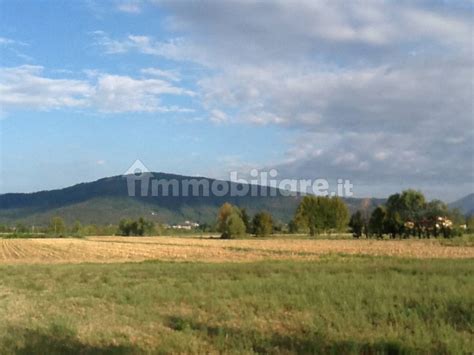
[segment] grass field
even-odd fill
[[[282,353],[470,353],[474,350],[474,260],[472,247],[446,246],[434,241],[388,241],[234,240],[228,241],[191,238],[113,238],[68,239],[0,240],[0,353],[250,353],[259,352]]]

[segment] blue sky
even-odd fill
[[[1,0],[0,5],[0,88],[1,192],[26,192],[60,187],[122,173],[137,158],[155,171],[226,178],[232,169],[246,173],[251,168],[276,168],[282,177],[303,178],[352,179],[356,196],[382,196],[409,187],[420,189],[430,196],[451,200],[473,192],[473,124],[472,52],[473,10],[471,1],[386,2],[268,1],[196,2],[148,0],[138,1],[23,1]]]

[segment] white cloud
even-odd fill
[[[44,68],[40,66],[23,65],[18,67],[8,68],[0,68],[0,104],[5,111],[11,108],[22,108],[27,107],[33,109],[45,110],[66,107],[86,107],[90,96],[94,93],[94,88],[87,82],[79,80],[63,79],[54,79],[41,76]]]
[[[164,70],[157,68],[145,68],[141,70],[141,74],[142,73],[146,75],[160,77],[173,81],[180,81],[181,77],[179,73],[175,70]]]
[[[113,40],[109,37],[102,31],[95,31],[91,33],[95,38],[96,44],[101,46],[107,54],[114,54],[123,53],[127,52],[130,48],[129,44],[123,41]]]
[[[3,110],[22,109],[32,109],[47,110],[65,108],[88,108],[107,113],[138,112],[192,112],[193,110],[176,106],[165,106],[160,103],[162,95],[194,96],[193,92],[176,86],[165,80],[154,78],[142,78],[138,79],[127,76],[114,75],[95,72],[86,79],[79,80],[75,79],[62,79],[48,77],[43,74],[44,67],[25,65],[11,68],[0,68],[0,104]]]
[[[211,74],[199,79],[198,86],[204,107],[211,112],[231,112],[226,119],[287,127],[288,136],[297,136],[280,168],[297,176],[314,175],[318,171],[329,176],[352,176],[367,181],[376,180],[380,183],[405,181],[422,185],[454,181],[461,187],[474,180],[472,167],[474,128],[472,78],[473,74],[472,45],[473,22],[469,2],[443,3],[418,2],[414,3],[371,1],[360,2],[303,0],[299,1],[247,1],[183,3],[174,1],[156,0],[156,4],[170,13],[169,29],[180,33],[180,39],[173,42],[173,50],[163,50],[163,42],[157,42],[150,36],[137,47],[128,49],[176,60],[193,61],[211,69]]]
[[[441,42],[449,47],[459,48],[463,46],[466,50],[470,44],[469,42],[472,37],[472,17],[466,16],[467,17],[460,16],[456,17],[444,12],[439,13],[425,9],[411,7],[400,11],[404,18],[403,25],[407,27],[401,29],[404,33],[411,31],[421,38],[430,39],[436,42]]]
[[[10,38],[2,37],[0,35],[0,46],[13,46],[17,45],[20,46],[25,46],[29,45],[27,43],[22,41],[16,40]]]
[[[117,8],[119,11],[134,14],[138,14],[142,12],[142,1],[136,0],[120,0],[117,5]]]
[[[175,49],[174,55],[189,60],[189,52],[193,52],[196,61],[213,66],[223,66],[245,62],[248,64],[262,61],[281,62],[292,60],[298,63],[322,59],[341,62],[362,63],[386,60],[395,55],[399,56],[408,47],[423,47],[426,51],[431,44],[442,45],[446,50],[468,49],[471,45],[472,29],[472,16],[468,15],[470,8],[467,4],[463,10],[461,1],[455,6],[431,6],[423,2],[414,3],[386,2],[375,0],[369,0],[362,2],[303,0],[252,1],[244,0],[228,2],[218,2],[210,0],[183,4],[178,1],[159,0],[155,3],[171,14],[168,24],[170,29],[182,33],[187,33]],[[156,54],[167,55],[159,50]]]
[[[106,112],[146,112],[167,111],[170,109],[161,107],[159,97],[166,94],[179,95],[194,95],[191,91],[186,90],[174,86],[165,81],[158,79],[134,79],[128,76],[108,75],[99,76],[94,97],[95,106],[100,110]]]
[[[163,41],[156,41],[153,37],[142,35],[129,35],[122,39],[113,39],[106,33],[102,31],[94,31],[92,34],[95,40],[95,44],[103,49],[106,54],[122,54],[128,52],[136,52],[149,55],[159,56],[174,60],[184,60],[207,65],[212,62],[212,58],[196,46],[182,38],[174,38]]]
[[[223,123],[228,121],[228,115],[224,112],[220,110],[216,109],[210,111],[210,120],[215,123]]]
[[[8,38],[2,37],[0,37],[0,45],[6,45],[13,44],[16,42],[13,40]]]
[[[2,51],[0,55],[0,59],[4,59],[4,60],[8,61],[8,58],[15,58],[15,61],[19,59],[24,62],[30,62],[34,59],[32,57],[22,52],[19,48],[23,48],[29,46],[29,44],[25,42],[18,40],[0,36],[0,47]]]

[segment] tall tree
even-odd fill
[[[362,235],[363,230],[364,226],[364,221],[362,213],[359,209],[352,215],[350,219],[349,226],[350,227],[354,237],[359,239]]]
[[[237,236],[245,234],[246,228],[241,216],[240,211],[237,207],[235,207],[228,203],[224,203],[219,210],[218,215],[218,231],[220,232],[223,239],[228,239],[233,238]]]
[[[424,196],[421,192],[410,189],[408,189],[399,194],[394,194],[389,197],[386,204],[387,212],[387,227],[393,239],[394,236],[404,234],[404,225],[408,222],[413,223],[415,227],[413,231],[421,230],[420,229],[426,205],[426,201]]]
[[[369,222],[369,231],[377,236],[377,238],[382,238],[384,231],[385,233],[386,221],[386,211],[384,207],[382,206],[377,206],[379,207],[375,208],[371,215]]]
[[[253,228],[253,233],[257,236],[264,237],[262,236],[267,236],[272,233],[273,229],[273,220],[271,215],[267,212],[260,212],[255,215],[252,222]]]
[[[240,213],[241,217],[246,229],[246,233],[252,233],[252,224],[249,216],[245,208],[240,208]]]
[[[63,236],[65,232],[66,228],[65,222],[64,221],[61,217],[57,216],[51,218],[48,228],[49,232],[55,235],[56,236]]]
[[[334,197],[329,199],[330,217],[329,221],[331,221],[327,227],[331,229],[335,229],[337,232],[341,232],[345,230],[348,224],[349,220],[349,212],[347,207],[343,200],[339,197]]]
[[[363,230],[364,235],[365,233],[366,239],[370,237],[369,223],[370,217],[370,213],[371,199],[369,198],[364,198],[361,203],[360,205],[360,209],[362,214],[362,218],[364,223]]]
[[[78,236],[82,235],[83,230],[82,223],[81,225],[80,221],[76,220],[71,230],[71,231],[74,236]]]
[[[388,211],[387,214],[385,221],[385,225],[384,230],[390,235],[392,239],[398,235],[402,236],[403,230],[404,223],[399,212],[397,211]]]
[[[468,217],[466,221],[467,230],[471,233],[473,233],[474,231],[474,215],[472,215]]]
[[[301,201],[295,215],[295,222],[299,228],[303,228],[309,230],[310,235],[313,236],[316,234],[333,229],[339,231],[343,230],[347,225],[349,215],[347,207],[341,198],[333,198],[318,196],[305,196]]]
[[[118,231],[119,234],[125,236],[139,236],[150,235],[155,233],[155,226],[153,222],[145,219],[141,217],[137,220],[122,219],[119,224]]]
[[[313,196],[304,196],[299,205],[296,212],[294,220],[299,229],[305,229],[309,230],[309,234],[313,236],[322,229],[323,223],[322,219],[324,218],[321,212],[319,197]]]

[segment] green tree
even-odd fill
[[[402,210],[397,212],[399,212],[404,222],[409,220],[415,222],[415,223],[419,221],[423,214],[426,206],[426,200],[423,194],[419,191],[410,189],[403,191],[400,197],[401,206]]]
[[[352,215],[350,219],[349,226],[350,227],[354,237],[359,239],[362,235],[365,223],[361,211],[357,211]]]
[[[200,223],[198,228],[197,229],[202,232],[213,232],[214,229],[213,226],[207,223]]]
[[[405,235],[418,235],[418,237],[421,237],[423,227],[422,222],[424,218],[427,203],[423,194],[419,191],[409,189],[402,192],[401,197],[405,211],[402,215],[402,222],[414,222],[414,228],[405,231]]]
[[[424,217],[426,205],[426,201],[424,196],[421,192],[410,189],[408,189],[399,194],[394,194],[389,197],[386,204],[387,214],[386,222],[388,231],[393,238],[398,235],[407,234],[411,231],[405,231],[404,226],[406,222],[410,222],[414,223],[415,228],[413,228],[412,233],[418,232],[420,235],[421,227],[421,222]]]
[[[474,215],[472,215],[468,217],[466,221],[467,230],[471,233],[474,233]]]
[[[252,233],[252,226],[250,218],[245,208],[240,208],[240,213],[242,220],[244,223],[246,229],[246,233]]]
[[[333,198],[318,196],[304,196],[297,209],[294,220],[298,227],[298,230],[302,228],[308,230],[310,235],[313,236],[316,234],[333,229],[339,231],[343,230],[347,225],[349,214],[347,207],[341,198]]]
[[[152,235],[154,231],[155,227],[153,222],[151,221],[145,220],[144,218],[140,217],[137,222],[136,233],[135,235],[141,236],[148,235]]]
[[[438,218],[447,218],[452,221],[453,225],[450,227],[446,227],[438,228],[440,227],[430,228],[432,233],[433,231],[434,236],[438,236],[438,232],[441,231],[444,236],[457,235],[461,235],[463,231],[460,226],[465,224],[466,220],[465,216],[461,213],[459,209],[451,209],[443,202],[439,200],[434,200],[427,203],[426,206],[424,216],[425,220],[431,222],[432,226],[438,223]],[[429,237],[430,230],[425,231]]]
[[[28,233],[28,227],[22,223],[17,223],[14,230],[15,230],[15,234],[21,234]]]
[[[237,236],[245,234],[246,228],[239,209],[235,207],[228,203],[224,203],[219,210],[217,220],[217,228],[220,233],[223,239],[228,239],[233,238]]]
[[[439,217],[444,217],[448,215],[449,209],[447,205],[443,202],[435,199],[431,201],[426,204],[423,218],[424,220],[424,225],[420,228],[421,230],[418,236],[423,236],[430,237],[430,235],[437,236],[438,234],[438,230],[435,226]]]
[[[385,220],[385,225],[384,230],[390,235],[392,239],[396,237],[397,235],[401,236],[403,232],[403,229],[404,223],[398,211],[389,211]]]
[[[294,220],[299,230],[304,229],[309,230],[309,234],[313,236],[322,229],[323,223],[323,216],[321,212],[322,209],[320,205],[320,197],[312,196],[304,196],[299,205],[296,212]]]
[[[53,234],[55,236],[64,236],[66,228],[66,225],[64,221],[61,217],[57,216],[51,218],[48,228],[49,233]]]
[[[424,217],[426,206],[426,200],[424,195],[419,191],[408,189],[399,194],[395,194],[390,196],[387,201],[387,226],[393,239],[397,235],[403,235],[401,234],[409,235],[409,232],[421,234],[421,222]],[[413,230],[405,230],[404,226],[406,222],[412,222],[414,226]]]
[[[253,233],[257,236],[261,237],[270,235],[272,233],[273,229],[273,220],[271,215],[267,212],[260,212],[255,215],[252,222],[253,228]]]
[[[118,230],[118,234],[125,236],[139,236],[150,235],[154,233],[155,229],[154,223],[150,221],[145,220],[145,219],[141,217],[137,219],[139,220],[122,219],[119,224]]]
[[[228,220],[228,224],[227,235],[223,237],[226,238],[233,238],[237,236],[241,236],[245,234],[246,230],[245,224],[244,223],[240,215],[237,211],[233,211],[229,217]]]
[[[217,221],[217,230],[223,235],[227,233],[228,231],[228,220],[234,209],[232,205],[231,204],[226,202],[220,208],[218,212]]]
[[[272,231],[273,233],[277,233],[278,234],[283,233],[284,229],[286,226],[281,223],[282,222],[278,220],[276,221],[273,220],[273,224]]]
[[[98,235],[98,227],[96,225],[92,224],[88,225],[85,225],[83,228],[83,234],[86,235]]]
[[[81,236],[83,231],[83,229],[82,225],[79,221],[75,221],[75,222],[72,228],[71,229],[71,233],[75,236]]]
[[[435,199],[431,201],[426,204],[425,209],[424,217],[427,219],[433,220],[441,216],[447,216],[449,212],[449,209],[447,205],[443,202]]]
[[[294,219],[292,220],[288,223],[288,232],[294,234],[292,233],[297,233],[298,231],[298,225],[295,221]]]
[[[375,208],[371,215],[369,222],[369,231],[377,236],[377,238],[382,238],[385,231],[386,223],[386,211],[384,207],[382,206],[377,206],[379,207]]]
[[[118,234],[124,236],[130,236],[132,231],[131,229],[131,225],[132,221],[128,219],[121,219],[119,223],[118,230]]]
[[[334,197],[329,199],[330,217],[329,218],[330,224],[326,227],[334,229],[338,232],[344,231],[347,227],[349,220],[349,211],[346,205],[343,200],[339,197]]]
[[[466,222],[466,218],[458,208],[456,208],[449,210],[449,211],[446,215],[453,223],[455,226],[459,226],[465,224]]]
[[[360,206],[360,210],[362,215],[363,223],[364,221],[363,231],[363,235],[364,233],[367,239],[371,236],[369,227],[370,213],[371,199],[367,198],[366,198],[361,201]]]

